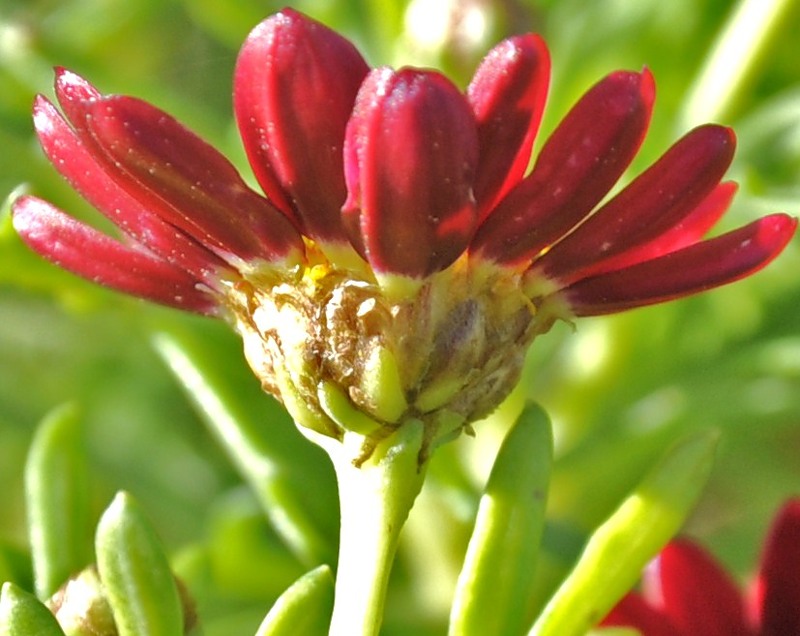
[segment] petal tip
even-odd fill
[[[595,89],[609,91],[606,93],[607,98],[615,98],[629,107],[632,112],[643,106],[647,111],[651,110],[655,100],[656,88],[655,78],[649,68],[645,67],[640,72],[625,70],[615,71],[609,74],[595,86]]]
[[[759,238],[772,246],[776,256],[786,247],[795,234],[798,224],[798,219],[790,215],[783,213],[780,213],[764,217],[761,230],[759,233]]]
[[[644,66],[640,74],[640,94],[643,100],[648,107],[652,107],[655,100],[656,92],[656,88],[655,77],[648,67]]]
[[[59,66],[55,68],[55,90],[60,99],[63,96],[73,99],[78,98],[91,99],[100,95],[89,82],[80,75],[64,67]]]

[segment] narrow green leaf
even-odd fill
[[[3,584],[0,594],[0,636],[65,636],[54,616],[35,596],[24,591],[14,584],[8,582]]]
[[[622,596],[634,586],[643,568],[678,531],[696,502],[706,482],[712,466],[718,434],[706,432],[686,439],[669,451],[603,525],[593,534],[574,568],[551,599],[530,631],[530,636],[581,636],[601,620]]]
[[[36,595],[43,600],[48,598],[73,574],[85,567],[90,562],[91,534],[88,510],[88,484],[86,460],[76,408],[70,404],[54,410],[39,426],[29,452],[25,469],[25,491]]]
[[[539,406],[531,405],[526,409],[507,435],[500,449],[480,503],[476,523],[456,589],[449,632],[453,636],[489,636],[522,633],[525,626],[525,608],[532,588],[536,562],[543,526],[547,493],[552,463],[552,431],[546,414]]]
[[[177,585],[162,547],[154,531],[135,502],[128,494],[123,492],[118,494],[100,519],[96,536],[96,551],[99,574],[106,591],[120,636],[183,636],[183,612]]]
[[[203,547],[213,575],[214,584],[230,596],[245,599],[275,598],[306,571],[297,559],[269,529],[260,505],[253,497],[251,492],[243,487],[216,498],[208,512],[206,526],[206,539]]]
[[[705,63],[684,100],[682,129],[707,121],[718,121],[726,119],[738,99],[743,88],[768,57],[766,53],[795,3],[791,0],[739,0],[735,5],[722,29],[715,39],[705,59]]]
[[[328,566],[322,565],[305,574],[288,588],[277,600],[258,629],[256,636],[293,636],[299,634],[306,636],[323,636],[327,634],[334,601],[334,579]]]
[[[239,0],[233,3],[221,3],[214,0],[187,0],[183,2],[185,8],[197,22],[201,26],[212,36],[233,49],[238,48],[249,31],[265,17],[265,5],[259,0]]]
[[[292,492],[287,472],[282,464],[280,449],[272,447],[263,434],[264,421],[256,421],[241,407],[241,387],[231,385],[230,379],[220,372],[218,361],[212,356],[184,330],[176,328],[162,331],[154,337],[156,348],[185,388],[205,419],[260,500],[275,530],[304,564],[313,564],[330,560],[328,543],[317,530]]]
[[[24,589],[31,589],[33,586],[33,579],[31,569],[30,553],[17,546],[0,539],[0,582],[9,581],[14,583]]]

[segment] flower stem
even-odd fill
[[[341,519],[339,558],[335,589],[335,597],[330,636],[375,636],[380,628],[387,585],[401,529],[423,484],[425,467],[419,465],[419,453],[424,435],[421,422],[413,421],[404,424],[396,433],[380,443],[370,458],[357,468],[352,462],[353,455],[347,444],[326,445],[335,467],[339,488]]]

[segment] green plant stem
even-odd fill
[[[413,421],[404,424],[397,432],[379,444],[372,456],[358,468],[352,462],[353,453],[346,438],[344,444],[323,444],[333,460],[338,480],[341,515],[339,558],[336,580],[334,607],[329,636],[373,636],[378,633],[382,619],[385,595],[401,529],[422,486],[425,467],[419,466],[418,459],[423,437],[423,428],[421,422]]]

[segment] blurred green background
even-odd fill
[[[252,633],[274,597],[305,569],[270,529],[259,506],[153,346],[152,332],[176,324],[217,356],[220,372],[240,388],[242,407],[263,422],[263,436],[276,440],[293,475],[293,488],[335,554],[338,512],[332,473],[323,454],[302,439],[278,406],[261,392],[243,362],[238,340],[222,325],[157,308],[98,289],[41,261],[22,245],[11,230],[6,205],[0,214],[0,545],[5,546],[0,575],[25,581],[25,532],[22,477],[24,458],[36,423],[55,406],[72,401],[80,407],[91,464],[93,513],[97,516],[118,489],[130,490],[149,514],[194,593],[209,636]],[[534,343],[520,396],[540,401],[555,419],[558,461],[549,505],[541,595],[561,576],[586,537],[671,442],[689,431],[716,426],[724,433],[711,483],[687,528],[743,578],[754,564],[768,519],[784,498],[800,490],[800,256],[797,239],[775,264],[756,276],[731,287],[669,305],[558,327]],[[481,56],[504,35],[529,31],[542,33],[551,47],[554,71],[544,130],[549,130],[583,91],[611,69],[650,67],[659,88],[652,130],[631,172],[642,169],[691,126],[712,120],[735,127],[740,147],[729,177],[740,181],[740,192],[721,229],[735,227],[772,210],[800,213],[800,58],[795,37],[800,27],[800,2],[703,0],[424,0],[310,0],[289,4],[354,39],[371,64],[415,64],[443,68],[464,87]],[[0,0],[0,200],[22,186],[83,218],[98,218],[45,162],[31,129],[30,106],[35,93],[51,94],[53,65],[66,66],[89,78],[103,91],[140,95],[173,114],[218,146],[250,177],[231,114],[231,76],[238,46],[255,23],[286,4],[257,0]],[[476,427],[478,437],[457,440],[434,456],[430,478],[408,524],[390,593],[385,634],[441,634],[482,484],[508,421],[503,412]]]

